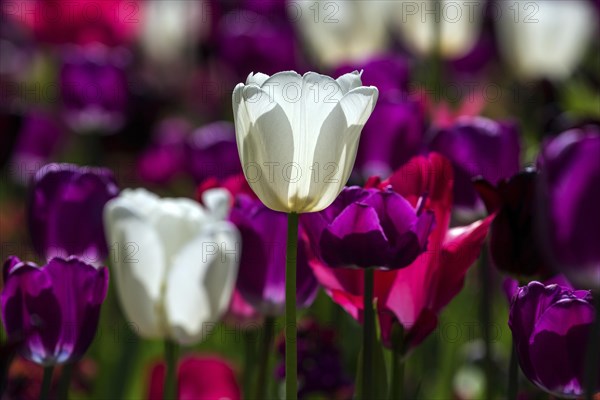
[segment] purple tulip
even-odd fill
[[[29,226],[34,248],[40,256],[49,259],[55,256],[77,256],[94,265],[99,265],[106,258],[108,251],[102,220],[104,206],[107,201],[118,195],[119,190],[110,169],[82,167],[69,164],[48,164],[37,172],[33,180],[28,211]]]
[[[357,186],[344,189],[331,206],[319,213],[303,215],[303,223],[315,248],[323,262],[332,267],[359,267],[366,268],[377,267],[383,269],[398,269],[408,266],[426,249],[428,237],[434,223],[434,215],[429,211],[415,210],[407,200],[392,190],[366,189]]]
[[[84,49],[76,49],[66,54],[60,72],[60,89],[66,122],[75,130],[86,133],[90,132],[108,134],[113,133],[124,125],[126,110],[128,102],[128,85],[125,68],[128,63],[129,54],[123,49],[115,49],[111,50],[101,47],[93,47]]]
[[[361,137],[355,164],[355,168],[365,177],[374,176],[388,176],[393,171],[421,152],[424,144],[425,116],[422,107],[414,100],[398,95],[393,99],[389,96],[380,100],[362,131]]]
[[[139,176],[143,181],[156,184],[166,184],[170,182],[185,170],[185,141],[187,136],[192,129],[190,125],[185,120],[177,118],[164,119],[156,128],[153,137],[153,142],[148,149],[145,150],[137,161],[137,172]]]
[[[472,178],[481,177],[494,185],[498,184],[501,179],[510,177],[516,174],[519,170],[520,145],[519,138],[519,131],[515,123],[509,122],[498,122],[482,117],[461,118],[451,127],[438,130],[430,144],[430,149],[440,153],[452,161],[455,171],[454,196],[455,204],[460,208],[466,211],[479,211],[483,208],[483,204],[479,198],[472,184]]]
[[[48,162],[58,148],[61,142],[64,137],[64,133],[57,121],[50,114],[40,111],[32,111],[24,118],[12,156],[12,169],[15,180],[21,183],[28,183],[32,175]]]
[[[600,147],[600,127],[590,125],[581,129],[570,130],[545,143],[539,156],[538,163],[541,172],[539,189],[540,208],[540,233],[544,241],[544,247],[548,260],[552,262],[576,283],[600,290],[600,236],[597,231],[600,220]]]
[[[543,390],[558,396],[576,397],[583,395],[584,367],[587,353],[586,348],[595,313],[591,291],[577,290],[555,284],[547,286],[539,282],[531,282],[526,286],[519,288],[512,300],[509,318],[509,322],[522,371],[534,383]],[[600,389],[600,370],[597,380],[597,388]]]
[[[197,183],[203,182],[208,178],[213,177],[220,180],[229,176],[237,174],[242,172],[235,136],[235,130],[233,124],[226,122],[215,122],[204,126],[194,131],[187,141],[187,160],[188,168],[190,173]]]
[[[81,358],[90,345],[95,335],[98,323],[101,305],[106,296],[109,276],[108,269],[104,267],[98,269],[73,257],[68,259],[52,258],[46,266],[39,267],[34,264],[21,261],[13,256],[5,262],[3,271],[4,285],[0,298],[3,324],[10,340],[21,340],[19,351],[23,357],[42,365],[52,365],[76,361]]]
[[[285,262],[287,222],[286,214],[270,210],[258,200],[244,195],[238,195],[230,215],[230,219],[237,227],[240,232],[243,244],[237,283],[237,288],[246,301],[262,314],[273,316],[281,315],[284,311],[285,301]],[[310,307],[317,293],[318,284],[308,263],[307,255],[304,243],[301,239],[298,248],[297,271],[297,303],[299,307]]]

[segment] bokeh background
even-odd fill
[[[25,212],[28,183],[33,173],[50,161],[109,166],[122,187],[145,187],[161,195],[194,197],[198,186],[210,178],[222,179],[241,173],[232,122],[231,92],[250,72],[313,71],[336,76],[354,69],[363,70],[363,83],[380,87],[380,102],[363,132],[356,168],[350,182],[360,184],[375,173],[384,176],[426,149],[444,150],[435,135],[465,117],[482,116],[517,126],[520,151],[505,153],[496,148],[480,148],[479,160],[517,157],[521,168],[533,163],[543,140],[567,129],[600,121],[600,43],[598,39],[599,1],[590,0],[360,1],[274,0],[142,0],[17,1],[1,0],[0,23],[0,259],[15,253],[23,259],[40,261],[31,248]],[[488,287],[482,284],[479,262],[471,268],[463,290],[442,313],[437,329],[407,360],[406,392],[423,399],[482,399],[485,384],[482,303],[483,291],[491,303],[492,364],[496,396],[501,397],[506,378],[511,339],[507,322],[508,302],[501,288],[503,277],[492,268]],[[139,339],[121,313],[112,288],[102,311],[99,333],[86,357],[76,368],[72,399],[144,398],[148,390],[150,365],[162,356],[162,343]],[[359,346],[360,326],[320,291],[314,305],[301,313],[312,329],[335,330],[334,343],[339,348],[350,389]],[[204,354],[218,354],[232,363],[241,384],[248,351],[259,342],[260,329],[237,330],[222,322],[206,332],[206,339],[194,349]],[[21,391],[15,398],[28,398],[27,390],[39,382],[42,369],[20,361],[11,367],[11,378]],[[457,223],[485,214],[479,200],[464,195],[455,217]],[[505,171],[502,163],[473,162],[465,172],[507,178],[516,171]],[[522,380],[523,399],[549,398]],[[273,382],[268,389],[271,396],[279,392],[281,382]],[[336,396],[345,399],[351,391],[341,389]],[[313,398],[328,398],[332,395],[312,394]],[[284,321],[278,321],[278,336]]]

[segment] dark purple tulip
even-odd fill
[[[540,211],[540,233],[544,241],[544,247],[548,260],[552,262],[576,283],[588,288],[600,289],[600,237],[599,233],[600,213],[600,127],[589,124],[586,128],[570,130],[545,143],[541,151],[538,161],[541,174],[539,187]]]
[[[10,340],[25,339],[18,351],[24,357],[41,365],[51,365],[76,361],[82,357],[94,338],[98,323],[101,305],[106,296],[109,276],[108,269],[104,267],[98,269],[74,257],[68,259],[52,258],[46,266],[39,267],[31,263],[22,262],[16,257],[11,257],[5,262],[3,271],[4,285],[0,298],[3,324]]]
[[[303,223],[321,259],[330,267],[353,267],[391,269],[396,269],[408,266],[426,249],[428,237],[434,223],[433,213],[414,209],[408,201],[392,190],[366,189],[357,186],[344,189],[331,206],[319,213],[303,215]]]
[[[238,195],[230,214],[230,219],[237,227],[240,232],[243,244],[238,275],[237,288],[246,301],[262,314],[266,315],[275,316],[283,314],[285,303],[285,264],[287,221],[286,214],[270,210],[258,200],[244,195]],[[297,271],[297,303],[299,307],[307,307],[311,305],[317,293],[318,284],[308,263],[304,242],[300,240],[298,248]]]
[[[34,247],[40,256],[48,259],[54,256],[77,256],[94,265],[100,265],[108,254],[108,250],[103,225],[103,210],[107,201],[117,196],[119,191],[111,171],[104,168],[81,167],[69,164],[48,164],[37,172],[33,179],[28,210],[29,227]]]
[[[137,171],[140,178],[146,182],[158,184],[167,184],[184,171],[186,166],[185,158],[186,154],[185,147],[185,143],[187,136],[192,129],[190,125],[185,120],[177,118],[170,118],[161,122],[156,128],[153,137],[153,141],[149,148],[144,151],[137,162]]]
[[[242,172],[235,136],[235,130],[233,124],[226,122],[215,122],[204,126],[194,131],[187,141],[187,158],[188,170],[197,183],[202,182],[208,178],[214,177],[220,180],[229,176],[237,174]]]
[[[531,282],[526,286],[519,288],[513,298],[510,310],[509,321],[521,368],[525,375],[540,388],[558,396],[578,397],[584,394],[584,367],[587,354],[586,346],[594,319],[595,311],[591,291],[575,290],[555,284],[547,286],[539,282]],[[600,389],[600,370],[597,379],[597,388]]]
[[[269,18],[249,10],[235,10],[221,17],[217,35],[217,46],[220,57],[228,64],[234,67],[239,79],[245,79],[249,73],[258,71],[270,75],[280,71],[301,69],[298,65],[297,55],[298,51],[296,43],[294,31],[287,18],[279,19]]]
[[[76,131],[108,134],[117,131],[125,122],[126,110],[128,102],[128,85],[125,68],[128,63],[129,55],[126,49],[108,49],[103,47],[95,46],[90,48],[76,48],[66,53],[60,71],[60,89],[64,112],[64,116],[68,124]]]
[[[338,76],[355,71],[362,71],[361,80],[364,85],[376,86],[380,93],[380,99],[384,99],[390,94],[395,95],[400,92],[405,92],[409,90],[410,74],[409,65],[405,58],[397,55],[383,55],[381,56],[372,58],[363,63],[358,64],[346,65],[338,67],[332,76]]]
[[[425,117],[423,109],[417,102],[402,95],[396,95],[381,99],[363,129],[356,159],[355,167],[364,177],[375,176],[387,176],[420,152],[424,146]]]
[[[430,149],[440,153],[452,161],[455,173],[454,198],[457,207],[470,211],[479,211],[483,206],[472,184],[472,178],[481,177],[494,185],[504,178],[508,178],[516,174],[519,170],[520,145],[518,128],[514,122],[499,122],[481,117],[465,117],[459,119],[453,126],[438,130],[430,144]]]
[[[60,145],[64,135],[62,128],[53,116],[43,111],[32,111],[24,117],[12,157],[12,163],[11,168],[13,172],[13,177],[18,181],[22,183],[28,183],[32,175],[49,161]]]
[[[343,400],[352,398],[353,387],[352,380],[344,369],[342,353],[336,343],[338,338],[335,330],[321,325],[312,320],[304,320],[299,324],[298,329],[297,347],[298,351],[298,375],[299,387],[298,395],[299,399],[310,398],[311,394],[327,395],[325,398]],[[276,379],[281,381],[285,380],[285,364],[283,361],[277,365],[275,372]],[[285,341],[283,335],[277,346],[278,354],[282,358],[285,354]]]
[[[528,169],[508,179],[501,180],[497,187],[484,180],[475,181],[475,186],[486,207],[489,214],[496,213],[490,229],[490,241],[489,250],[492,261],[499,270],[517,277],[528,277],[537,276],[541,279],[545,279],[555,274],[545,261],[543,257],[539,242],[535,234],[536,184],[538,177],[538,172],[533,169]]]

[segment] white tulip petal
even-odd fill
[[[362,127],[365,125],[373,110],[377,102],[379,93],[376,87],[370,86],[372,87],[362,87],[354,89],[347,93],[340,101],[340,105],[345,115],[348,126],[355,125]]]
[[[276,103],[261,89],[246,87],[245,93],[251,94],[244,102],[239,113],[241,125],[248,125],[253,133],[246,136],[238,146],[242,148],[240,156],[246,177],[250,186],[266,206],[277,211],[283,211],[288,209],[288,184],[283,173],[293,159],[294,151],[294,140],[291,125],[282,108]]]
[[[293,71],[276,73],[264,81],[262,87],[238,85],[234,90],[233,103],[238,149],[248,183],[264,204],[274,210],[284,212],[308,212],[327,207],[335,198],[348,179],[353,166],[361,130],[374,108],[378,95],[377,88],[361,86],[360,72],[343,75],[337,80],[310,71],[302,77]],[[254,79],[250,74],[249,81]]]
[[[171,337],[181,344],[190,345],[202,339],[210,330],[227,309],[233,290],[237,273],[239,246],[239,239],[235,227],[225,221],[211,226],[206,226],[204,231],[184,247],[178,255],[173,258],[173,264],[170,268],[165,295],[165,310],[169,324]]]
[[[139,209],[131,208],[130,199],[119,197],[108,202],[104,211],[105,228],[107,235],[107,240],[112,250],[116,286],[120,301],[128,321],[134,324],[136,332],[143,337],[152,338],[161,338],[165,336],[164,323],[161,310],[161,296],[162,284],[166,272],[165,257],[160,238],[152,226],[146,222],[143,215],[138,214]]]
[[[171,256],[179,252],[189,239],[197,234],[201,228],[203,223],[210,221],[206,214],[199,204],[189,199],[180,198],[176,199],[165,198],[160,200],[160,206],[151,217],[150,220],[158,233],[165,251],[167,265]]]
[[[362,79],[361,81],[362,71],[353,71],[355,72],[345,74],[336,79],[337,82],[342,89],[342,93],[345,94],[351,90],[362,86]]]
[[[255,73],[250,73],[247,78],[246,83],[248,85],[253,84],[259,86],[259,87],[263,85],[264,83],[270,76],[266,74],[262,73],[258,73],[254,74]]]
[[[229,213],[231,198],[231,196],[228,190],[220,188],[208,190],[202,194],[202,202],[211,218],[216,221],[219,220],[225,220]]]

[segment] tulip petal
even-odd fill
[[[238,111],[236,121],[236,132],[238,143],[242,150],[240,156],[246,179],[253,190],[266,206],[277,211],[289,211],[288,194],[290,183],[290,179],[286,177],[285,173],[294,158],[295,143],[291,125],[284,111],[265,91],[248,85],[243,92],[244,100]],[[243,129],[252,130],[253,134],[249,135],[241,133]]]
[[[166,314],[173,338],[182,344],[191,344],[201,339],[227,310],[233,291],[237,274],[237,260],[239,249],[239,238],[234,226],[226,222],[222,222],[206,227],[198,236],[187,244],[173,259],[168,275],[164,303]]]
[[[321,254],[324,261],[331,266],[350,266],[355,265],[367,268],[386,265],[387,253],[381,249],[388,249],[388,240],[380,224],[379,218],[374,208],[360,203],[354,203],[345,209],[332,223],[328,229],[324,231],[320,241]]]
[[[262,73],[250,73],[247,78],[246,83],[246,85],[254,84],[255,85],[259,86],[259,87],[263,85],[266,80],[269,79],[270,76],[266,74]]]
[[[104,213],[105,224],[109,243],[115,246],[113,251],[116,286],[123,309],[129,321],[136,326],[137,333],[144,337],[155,338],[162,337],[164,333],[163,323],[159,315],[163,279],[166,273],[165,254],[159,235],[143,214],[151,208],[148,203],[132,203],[131,198],[120,197],[109,202],[106,207]],[[144,196],[140,193],[129,192],[133,196]]]
[[[362,72],[354,71],[353,72],[342,75],[338,78],[337,77],[336,81],[342,89],[342,94],[345,94],[352,90],[362,86],[362,79],[361,81]]]
[[[314,156],[311,165],[318,171],[307,184],[310,189],[307,198],[313,202],[304,205],[304,208],[313,211],[319,211],[329,206],[339,194],[348,180],[356,157],[361,131],[376,104],[378,93],[376,88],[368,88],[362,87],[348,92],[330,113],[321,126],[319,136],[314,149]]]

